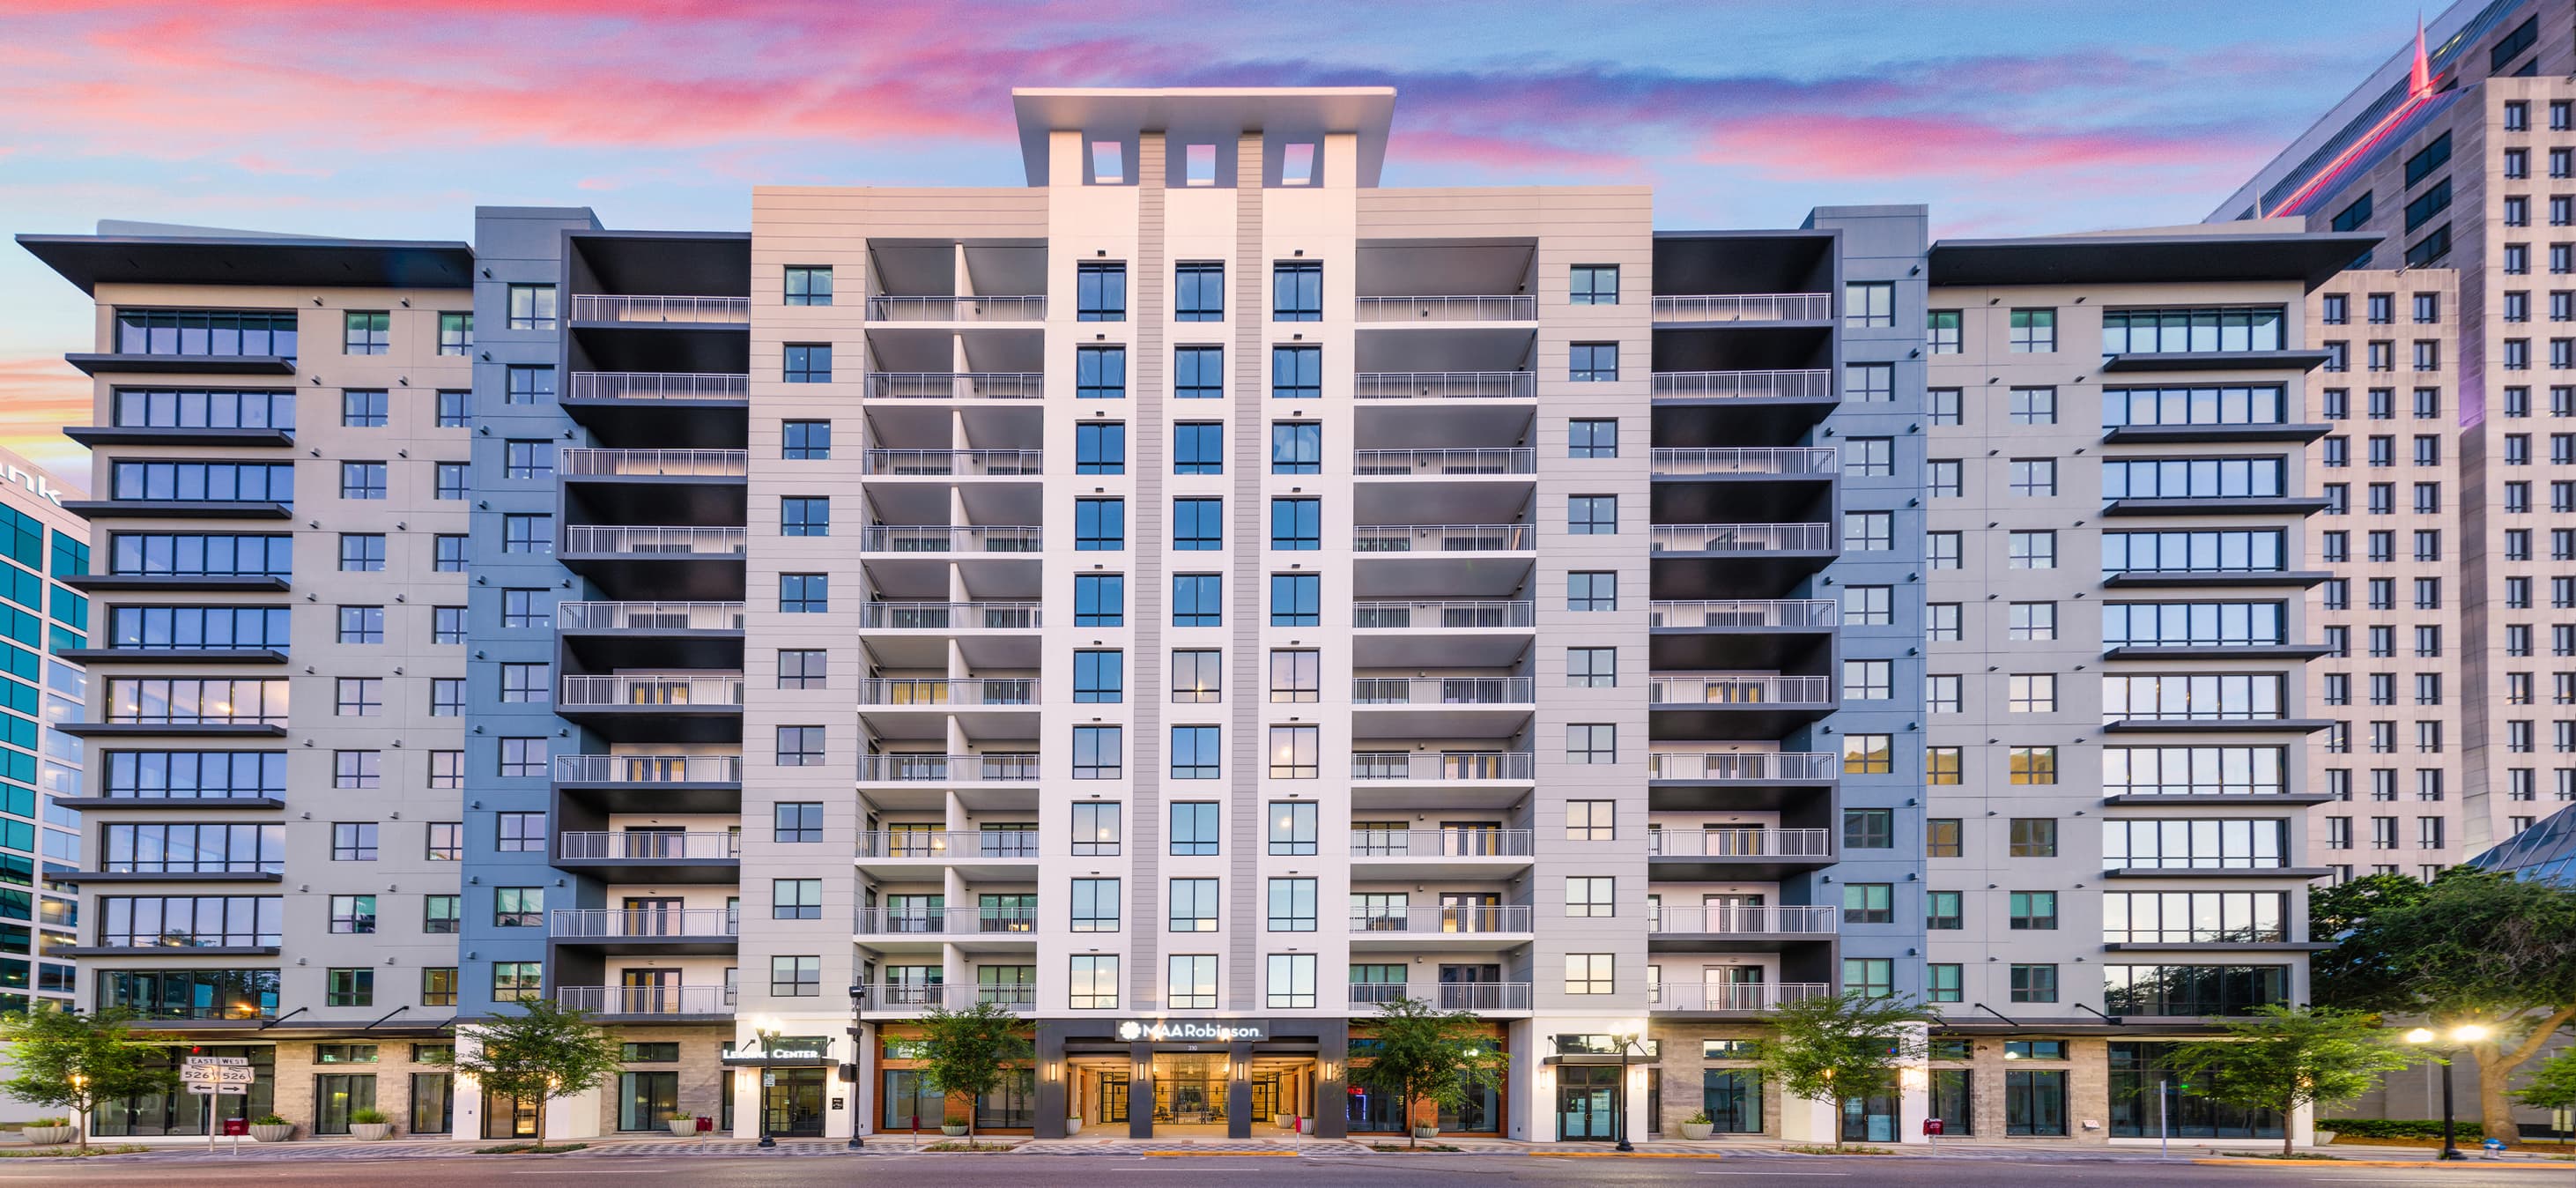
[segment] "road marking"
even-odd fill
[[[1694,1174],[1713,1176],[1794,1176],[1817,1177],[1849,1177],[1852,1173],[1771,1171],[1703,1171]]]

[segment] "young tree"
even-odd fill
[[[2576,1020],[2576,889],[2465,868],[2446,870],[2417,896],[2399,892],[2355,918],[2334,949],[2317,955],[2312,967],[2314,998],[2319,1005],[2425,1019],[2442,1029],[2469,1022],[2486,1026],[2490,1036],[2466,1047],[2475,1056],[2482,1128],[2486,1136],[2510,1141],[2518,1135],[2507,1100],[2514,1071],[2544,1050],[2552,1035]]]
[[[1442,1012],[1426,1001],[1406,998],[1383,1002],[1373,1027],[1374,1045],[1368,1064],[1351,1066],[1349,1080],[1374,1092],[1390,1095],[1403,1103],[1408,1146],[1415,1145],[1411,1115],[1415,1102],[1428,1102],[1438,1108],[1454,1109],[1464,1104],[1471,1089],[1497,1086],[1505,1061],[1477,1016],[1469,1011]]]
[[[536,1142],[544,1144],[546,1105],[551,1097],[582,1092],[602,1084],[624,1066],[621,1042],[588,1022],[588,1012],[543,999],[528,999],[521,1004],[521,1013],[497,1016],[459,1028],[459,1039],[473,1038],[478,1048],[470,1054],[457,1049],[429,1052],[428,1060],[474,1077],[484,1091],[536,1103]]]
[[[923,1020],[923,1038],[927,1054],[921,1070],[926,1081],[949,1101],[965,1100],[968,1141],[974,1138],[974,1102],[998,1087],[1013,1073],[1012,1063],[1031,1059],[1031,1044],[1020,1033],[1023,1024],[1010,1010],[992,1001],[980,1001],[961,1011],[934,1008]]]
[[[1767,1015],[1772,1034],[1756,1041],[1755,1059],[1764,1078],[1779,1082],[1785,1098],[1829,1102],[1839,1114],[1842,1100],[1892,1092],[1900,1064],[1924,1058],[1926,1043],[1921,1025],[1931,1019],[1913,1000],[1848,991],[1838,996],[1816,996],[1783,1003]],[[1834,1146],[1842,1146],[1840,1125],[1834,1128]]]
[[[2326,1008],[2293,1008],[2267,1004],[2256,1008],[2253,1015],[2218,1022],[2225,1039],[2180,1044],[2173,1063],[2178,1071],[2201,1082],[2203,1095],[2227,1105],[2274,1110],[2284,1120],[2283,1154],[2293,1151],[2288,1118],[2300,1105],[2344,1103],[2366,1094],[2382,1077],[2411,1063],[2409,1055],[2395,1046],[2372,1015]]]
[[[0,1083],[0,1090],[31,1104],[67,1108],[73,1115],[76,1148],[88,1145],[90,1115],[100,1102],[166,1089],[179,1081],[174,1070],[148,1066],[145,1062],[164,1041],[132,1033],[128,1024],[137,1016],[121,1007],[81,1015],[49,1004],[28,1012],[0,1016],[0,1044],[6,1044],[15,1075]]]
[[[2533,1108],[2554,1110],[2576,1108],[2576,1047],[2560,1052],[2539,1064],[2523,1087],[2512,1095],[2522,1105]]]

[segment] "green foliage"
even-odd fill
[[[538,1136],[543,1136],[546,1104],[551,1097],[580,1093],[600,1085],[623,1068],[621,1042],[588,1022],[587,1012],[540,998],[523,1002],[521,1014],[495,1016],[458,1029],[459,1038],[476,1040],[477,1048],[469,1054],[456,1048],[425,1052],[427,1061],[474,1077],[484,1091],[535,1104]]]
[[[155,1038],[135,1035],[129,1026],[135,1015],[118,1007],[81,1015],[49,1004],[28,1012],[0,1016],[0,1043],[8,1046],[14,1074],[0,1084],[0,1090],[27,1103],[71,1109],[81,1129],[74,1137],[75,1146],[87,1146],[86,1119],[101,1101],[159,1091],[177,1084],[176,1072],[148,1064],[161,1044]]]
[[[360,1108],[349,1111],[348,1121],[355,1125],[374,1125],[388,1123],[389,1117],[381,1111],[371,1108]]]
[[[2576,1047],[2561,1051],[2538,1065],[2525,1085],[2512,1095],[2524,1106],[2549,1110],[2576,1108]]]
[[[2419,904],[2430,890],[2428,885],[2412,877],[2394,873],[2363,876],[2338,885],[2311,889],[2309,897],[2310,936],[2318,941],[2332,940],[2376,912]]]
[[[1900,997],[1875,997],[1859,991],[1848,991],[1838,996],[1817,996],[1784,1003],[1766,1016],[1772,1032],[1756,1042],[1755,1059],[1764,1077],[1780,1084],[1786,1097],[1839,1103],[1845,1098],[1894,1092],[1899,1064],[1924,1059],[1926,1043],[1922,1026],[1931,1019],[1918,1003]]]
[[[2317,1122],[2317,1129],[2333,1131],[2341,1138],[2441,1138],[2443,1123],[2437,1119],[2404,1119],[2320,1118]]]
[[[288,1120],[282,1116],[272,1112],[253,1119],[251,1124],[266,1126],[289,1125]]]
[[[2267,1003],[2248,1016],[2219,1020],[2224,1039],[2181,1044],[2175,1052],[2174,1067],[2196,1084],[2203,1095],[2226,1105],[2273,1110],[2285,1118],[2300,1106],[2340,1104],[2367,1094],[2385,1074],[2406,1067],[2413,1058],[2394,1044],[2372,1015],[2329,1008],[2290,1008]],[[2284,1127],[2283,1153],[2291,1151],[2291,1132]]]
[[[1703,1109],[1683,1120],[1685,1124],[1694,1125],[1714,1125],[1714,1119]]]
[[[1031,1044],[1020,1034],[1022,1023],[1010,1010],[992,1001],[979,1001],[961,1011],[934,1008],[923,1020],[922,1037],[928,1054],[920,1068],[924,1078],[950,1101],[964,1100],[967,1104],[967,1135],[972,1136],[973,1102],[1001,1085],[1015,1063],[1031,1059]]]
[[[1405,1102],[1408,1144],[1418,1138],[1409,1122],[1413,1102],[1421,1101],[1452,1110],[1465,1103],[1471,1088],[1490,1088],[1498,1084],[1505,1060],[1477,1016],[1468,1011],[1442,1012],[1423,1000],[1404,998],[1381,1003],[1378,1016],[1372,1021],[1373,1048],[1367,1065],[1354,1065],[1349,1072],[1351,1082]]]

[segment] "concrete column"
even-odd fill
[[[1151,1042],[1134,1042],[1130,1047],[1131,1075],[1129,1082],[1129,1125],[1131,1138],[1144,1139],[1152,1137],[1152,1120],[1154,1100],[1150,1078],[1152,1057]]]
[[[1249,1041],[1237,1041],[1229,1044],[1228,1055],[1229,1074],[1228,1083],[1228,1138],[1249,1138],[1252,1120],[1249,1070],[1253,1047]]]
[[[1071,1101],[1070,1071],[1065,1062],[1063,1035],[1055,1028],[1042,1023],[1038,1026],[1034,1054],[1038,1073],[1034,1105],[1033,1136],[1040,1139],[1065,1137],[1064,1128]]]

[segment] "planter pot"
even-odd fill
[[[1065,1122],[1065,1133],[1068,1137],[1078,1134],[1083,1126],[1084,1120],[1080,1118],[1067,1118]]]
[[[363,1141],[380,1141],[390,1138],[394,1128],[392,1123],[377,1123],[373,1124],[351,1123],[351,1134],[357,1139]]]
[[[1436,1125],[1418,1125],[1412,1128],[1413,1135],[1416,1139],[1425,1140],[1437,1139],[1438,1129]]]
[[[2316,1130],[2314,1134],[2314,1141],[2317,1146],[2331,1145],[2339,1136],[2339,1132],[2327,1130]]]
[[[1708,1139],[1713,1131],[1713,1124],[1683,1122],[1678,1125],[1682,1135],[1687,1140],[1696,1141]]]
[[[696,1132],[696,1120],[692,1118],[678,1118],[668,1120],[666,1124],[672,1135],[680,1137],[693,1137]]]
[[[1287,1130],[1293,1127],[1296,1121],[1296,1115],[1282,1113],[1274,1115],[1274,1124],[1278,1129]]]
[[[292,1123],[267,1125],[253,1124],[248,1127],[249,1132],[254,1141],[264,1143],[280,1143],[292,1140],[295,1128]]]
[[[968,1125],[960,1123],[943,1123],[940,1128],[943,1134],[950,1137],[964,1137],[968,1132]]]
[[[22,1133],[28,1143],[40,1145],[65,1143],[70,1141],[76,1132],[74,1127],[66,1125],[42,1127],[29,1126],[22,1129]]]

